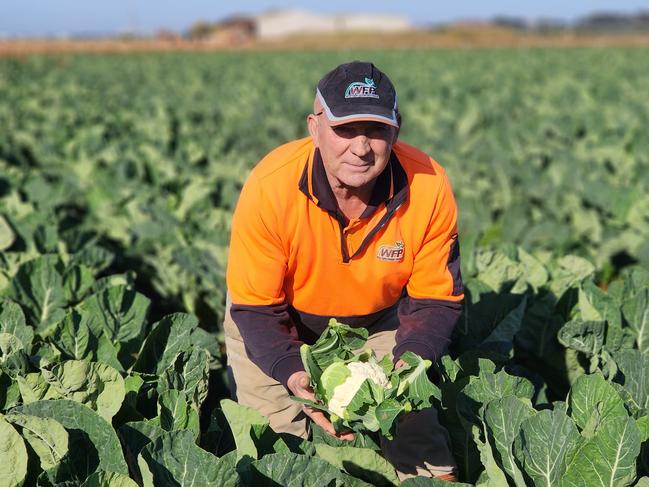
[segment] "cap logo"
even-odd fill
[[[398,262],[403,260],[404,254],[404,241],[398,241],[391,245],[381,245],[377,251],[376,258],[380,260],[387,261]]]
[[[364,82],[354,82],[349,85],[346,89],[345,94],[345,98],[379,98],[379,96],[376,92],[376,88],[374,80],[370,78],[365,78]]]

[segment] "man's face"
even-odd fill
[[[363,121],[349,123],[332,127],[328,124],[325,113],[309,115],[308,121],[309,129],[315,146],[319,148],[331,186],[357,189],[361,189],[380,175],[388,163],[393,145],[396,141],[397,135],[397,129],[389,125],[377,122]]]

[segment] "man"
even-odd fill
[[[228,360],[233,376],[238,401],[267,415],[274,430],[307,436],[306,416],[335,437],[336,433],[325,414],[292,401],[288,394],[314,399],[299,353],[301,343],[314,343],[332,316],[349,325],[367,327],[370,334],[367,346],[374,349],[379,357],[391,353],[398,368],[401,354],[409,350],[434,361],[444,353],[461,309],[463,293],[456,225],[456,205],[446,174],[439,164],[415,148],[397,140],[401,122],[394,88],[388,77],[370,63],[357,61],[336,67],[318,82],[313,113],[306,118],[310,137],[285,144],[268,154],[254,169],[245,184],[234,215],[227,274],[229,301],[224,325]],[[439,425],[435,409],[404,415],[393,441],[382,441],[383,454],[396,468],[401,478],[417,475],[454,479],[454,461],[449,449],[447,432]],[[343,439],[353,439],[350,433],[338,435]]]

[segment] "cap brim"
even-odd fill
[[[387,110],[381,107],[374,105],[351,105],[347,108],[354,113],[342,113],[335,115],[329,107],[318,89],[317,95],[330,126],[336,126],[358,121],[369,121],[383,123],[398,128],[399,126],[396,114],[396,110]]]

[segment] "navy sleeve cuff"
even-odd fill
[[[289,377],[296,372],[305,370],[300,355],[289,355],[279,359],[271,368],[271,377],[279,382],[288,389],[287,384]]]

